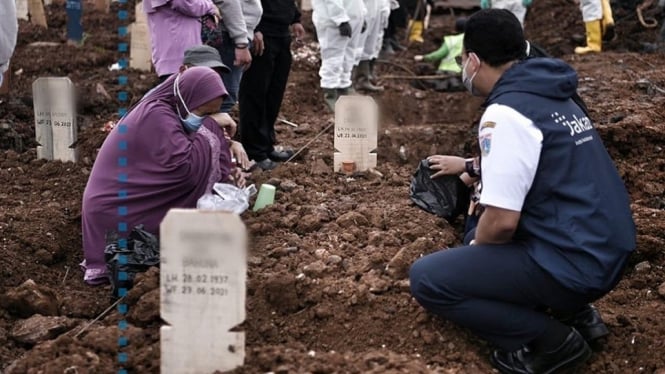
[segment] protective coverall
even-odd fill
[[[608,0],[581,0],[580,4],[583,20],[585,24],[586,34],[586,46],[575,48],[575,54],[585,54],[591,52],[600,52],[602,49],[602,41],[610,41],[615,37],[614,28],[614,23],[611,6]]]
[[[490,8],[495,9],[504,9],[508,10],[516,16],[523,28],[524,26],[524,21],[526,14],[527,10],[527,6],[531,5],[531,0],[481,0],[481,8],[484,9]]]
[[[321,66],[319,73],[321,80],[320,86],[324,89],[324,98],[330,109],[334,111],[334,104],[338,96],[350,93],[352,83],[351,78],[352,69],[354,65],[356,49],[361,39],[361,31],[367,11],[363,1],[355,0],[312,0],[312,19],[318,36],[321,52]],[[344,24],[348,24],[351,36],[343,35]]]
[[[4,1],[0,3],[0,82],[0,86],[2,85],[3,75],[8,69],[10,59],[14,51],[17,39],[18,25],[16,14],[16,10],[14,1]]]
[[[356,50],[355,59],[356,71],[355,69],[354,83],[357,89],[361,89],[371,91],[380,91],[383,87],[375,86],[371,81],[375,79],[373,69],[373,62],[378,56],[381,50],[383,40],[384,30],[388,25],[388,21],[390,14],[391,3],[390,0],[364,0],[365,6],[367,10],[367,15],[365,19],[366,24],[366,28],[360,37],[360,42]]]

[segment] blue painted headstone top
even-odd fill
[[[67,39],[79,42],[83,39],[83,31],[81,22],[82,8],[82,0],[66,0],[67,26]]]

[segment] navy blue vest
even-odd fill
[[[571,68],[561,61],[552,59],[530,59],[515,65],[506,72],[495,86],[488,99],[487,105],[495,103],[509,106],[531,120],[543,135],[542,147],[537,172],[524,204],[515,240],[525,242],[533,259],[565,286],[576,291],[601,295],[613,287],[618,281],[629,254],[634,250],[636,233],[627,192],[622,181],[593,124],[583,111],[571,98],[577,87],[577,76]]]

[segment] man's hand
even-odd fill
[[[219,8],[215,5],[214,7],[213,5],[213,11],[212,15],[215,21],[215,24],[218,25],[222,18]]]
[[[248,47],[243,48],[235,48],[235,55],[234,66],[242,67],[243,71],[246,71],[249,67],[251,63],[252,59],[251,54]]]
[[[348,22],[344,22],[340,24],[338,28],[341,36],[349,37],[349,39],[352,35],[352,29],[349,23]]]
[[[300,23],[295,23],[290,27],[292,27],[292,31],[295,37],[296,41],[301,41],[305,36],[305,30],[302,24]]]
[[[237,129],[237,125],[235,121],[231,117],[228,113],[216,113],[210,116],[210,117],[214,119],[223,131],[231,138],[235,136]]]
[[[234,141],[232,139],[230,146],[231,155],[236,159],[236,163],[240,166],[242,170],[247,170],[251,165],[250,161],[246,152],[243,146],[240,142]]]
[[[254,37],[253,44],[254,55],[258,56],[262,56],[265,49],[265,47],[263,35],[260,31],[258,31],[254,33]]]
[[[465,171],[465,158],[455,156],[437,155],[432,156],[428,157],[429,166],[431,170],[436,170],[438,171],[431,176],[432,179],[445,175],[452,175],[459,174]]]
[[[423,61],[424,60],[424,56],[422,55],[415,55],[414,57],[414,61],[419,62]]]

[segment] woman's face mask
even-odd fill
[[[463,84],[468,91],[474,96],[480,96],[480,94],[473,86],[473,81],[478,71],[477,69],[470,78],[466,70],[470,60],[474,57],[477,59],[477,57],[474,53],[470,53],[467,58],[462,68],[462,80]]]
[[[203,121],[203,117],[197,115],[191,112],[187,107],[180,93],[178,82],[179,83],[180,74],[175,78],[174,89],[174,93],[179,99],[187,113],[188,114],[186,118],[182,118],[180,111],[178,106],[176,105],[177,112],[182,124],[188,132],[196,132],[201,126]]]

